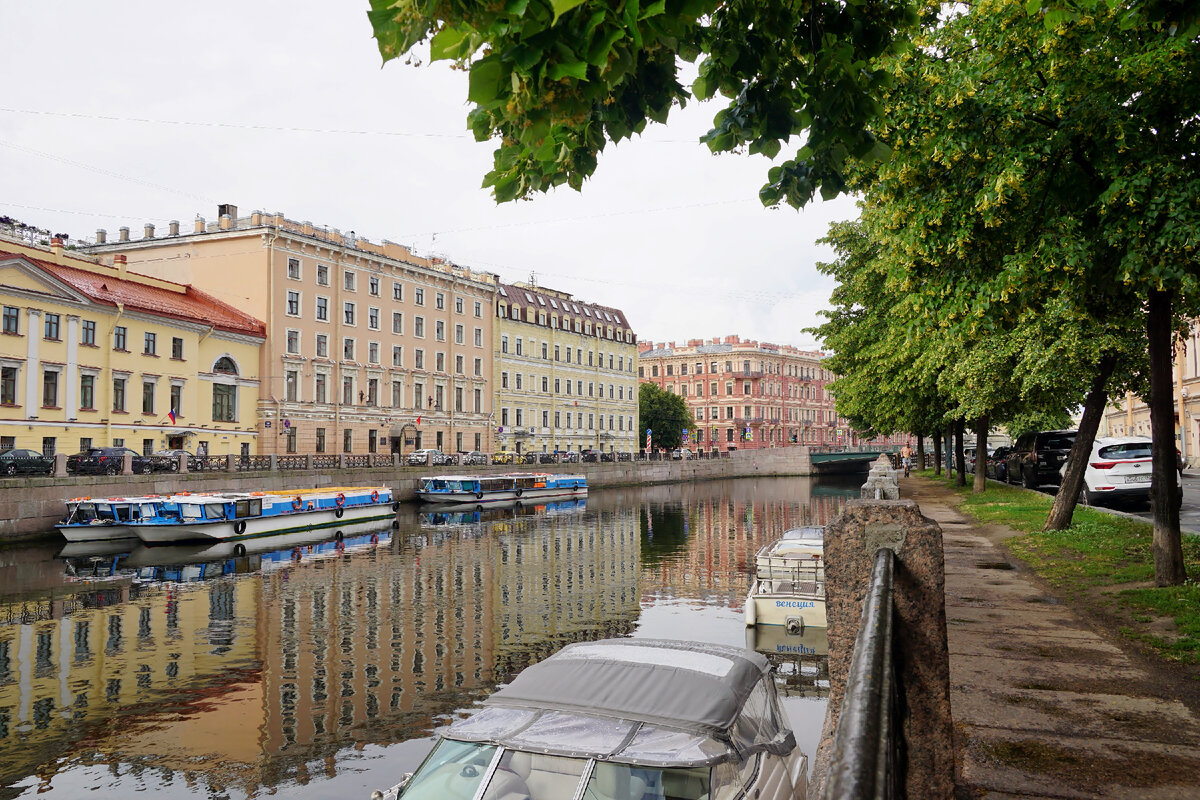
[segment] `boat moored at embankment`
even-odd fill
[[[802,527],[786,531],[781,538],[759,550],[755,559],[755,572],[745,604],[745,621],[747,626],[762,625],[784,626],[790,632],[800,632],[809,627],[826,628],[825,571],[823,557],[823,527]]]
[[[561,498],[587,496],[587,478],[583,475],[563,475],[544,473],[526,473],[522,472],[480,476],[470,475],[447,475],[422,478],[416,491],[417,496],[423,501],[442,504],[464,504],[485,505],[515,501],[524,503]]]

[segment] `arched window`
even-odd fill
[[[216,361],[213,367],[213,372],[217,373],[233,375],[238,375],[238,369],[233,359],[227,356],[223,356]]]

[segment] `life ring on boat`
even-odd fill
[[[392,503],[392,509],[394,512],[398,512],[400,507],[400,503],[397,501]]]
[[[482,499],[483,497],[483,493],[482,491],[478,491],[475,495],[476,499]]]
[[[345,505],[345,497],[344,493],[339,492],[336,496],[335,500],[336,504],[339,508]]]
[[[344,513],[344,508],[339,507],[334,510],[335,518],[341,519]]]
[[[246,555],[246,550],[245,545],[241,543],[234,544],[233,553],[235,557],[242,557]]]
[[[293,498],[292,505],[293,511],[300,511],[303,506],[303,499],[299,495]]]
[[[521,497],[524,489],[518,488],[515,491],[515,496],[517,497]]]
[[[344,538],[344,533],[340,529],[335,533],[334,537],[337,542],[342,542]]]
[[[372,502],[378,502],[379,498],[379,494],[378,490],[373,490],[371,497]]]
[[[239,520],[234,523],[234,530],[235,534],[241,535],[245,532],[246,526],[246,520]]]

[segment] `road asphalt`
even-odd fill
[[[1016,532],[1002,526],[978,524],[957,510],[958,495],[940,483],[916,477],[901,481],[901,496],[917,500],[924,515],[940,523],[944,538],[952,716],[956,727],[956,799],[1097,798],[1155,800],[1200,798],[1200,671],[1146,659],[1129,643],[1093,619],[1075,611],[999,545]]]

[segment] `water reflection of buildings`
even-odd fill
[[[785,530],[802,525],[825,525],[838,514],[849,496],[856,496],[857,490],[814,487],[810,480],[768,479],[756,481],[693,483],[641,489],[642,506],[640,524],[644,568],[652,577],[645,582],[672,598],[700,598],[740,610],[743,603],[756,550],[780,537]]]
[[[438,717],[469,705],[516,671],[570,641],[629,633],[638,615],[639,541],[635,511],[621,510],[559,517],[520,517],[473,527],[432,529],[408,528],[373,549],[318,559],[259,561],[260,572],[222,576],[186,584],[140,584],[127,577],[56,594],[53,601],[26,596],[7,607],[0,601],[0,788],[38,773],[45,784],[59,771],[81,760],[182,773],[218,792],[232,786],[250,794],[288,778],[306,780],[312,766],[335,773],[338,753],[350,747],[426,736]]]

